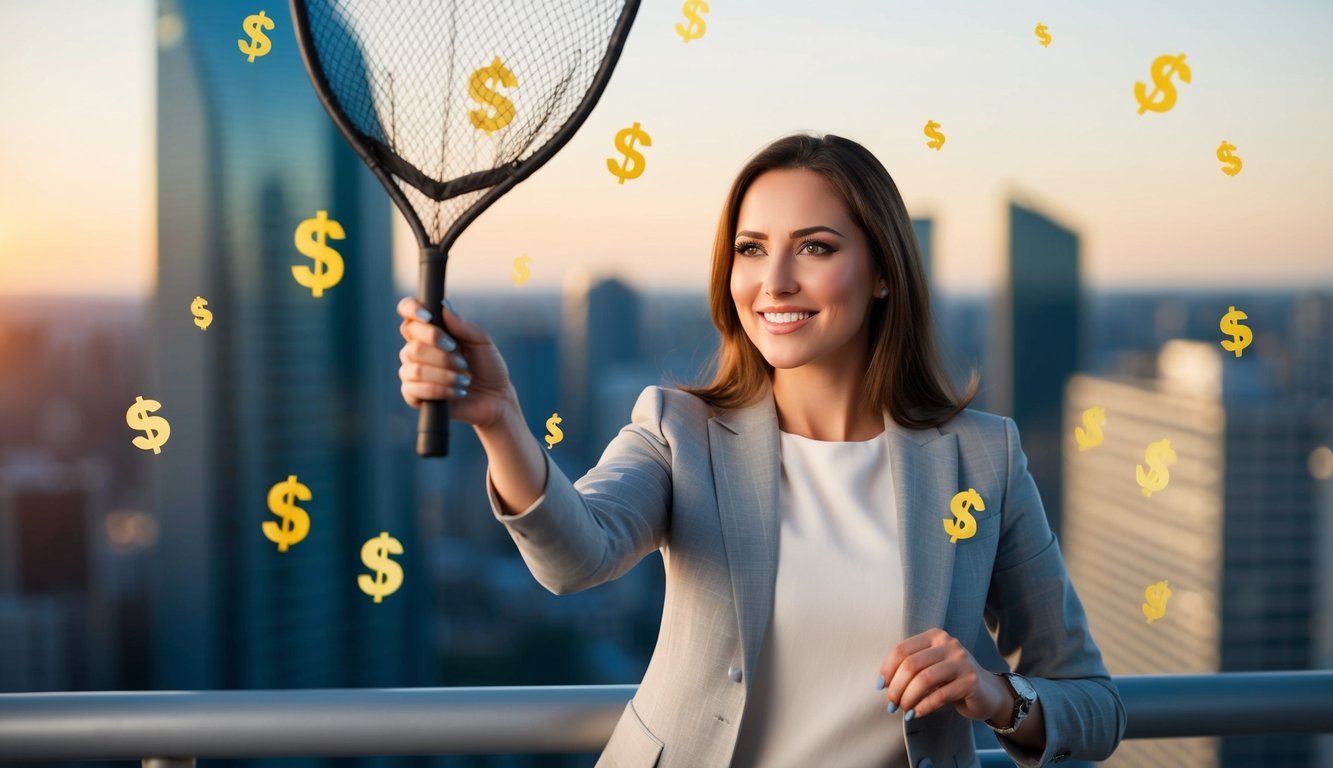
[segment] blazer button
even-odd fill
[[[917,768],[933,768],[933,761],[928,757],[924,757],[917,763]]]
[[[731,680],[738,683],[742,680],[742,670],[737,666],[732,666],[729,671],[729,675]]]

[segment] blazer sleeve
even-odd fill
[[[648,554],[660,548],[665,540],[672,498],[671,453],[662,428],[664,393],[658,386],[645,387],[632,410],[631,420],[608,445],[596,466],[572,484],[546,451],[547,479],[542,495],[527,509],[516,515],[505,515],[488,467],[485,478],[487,493],[495,518],[505,525],[536,581],[556,595],[578,592],[621,577]]]
[[[1002,507],[1002,529],[985,610],[985,622],[997,648],[1015,672],[1029,679],[1037,691],[1045,722],[1046,748],[1040,755],[997,733],[997,740],[1019,767],[1032,768],[1068,758],[1100,761],[1111,755],[1123,736],[1127,721],[1123,703],[1092,637],[1085,612],[1069,578],[1056,537],[1051,530],[1013,420],[1003,416],[1007,443],[1007,478]]]

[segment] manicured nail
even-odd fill
[[[904,716],[904,721],[910,721],[915,717],[915,713],[914,709],[908,709]]]
[[[460,398],[468,396],[468,390],[464,387],[462,388],[456,388],[455,393],[456,397]]]
[[[897,705],[893,701],[889,701],[888,706],[887,704],[886,711],[889,713],[894,713],[897,709]]]
[[[878,677],[876,685],[876,689],[880,690],[884,688],[886,682],[884,677],[881,673]]]
[[[458,347],[455,341],[447,335],[442,335],[438,342],[439,346],[444,350],[448,352],[452,352]]]
[[[456,366],[463,370],[467,370],[468,364],[466,360],[462,355],[455,352],[450,356]]]
[[[441,302],[450,312],[456,316],[459,316],[453,304],[446,298]]]
[[[415,313],[417,318],[424,322],[429,322],[431,319],[431,315],[429,311],[424,308],[418,308]]]
[[[456,379],[456,386],[465,390],[470,383],[471,379],[469,375],[465,374],[461,374]]]

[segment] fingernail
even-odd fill
[[[424,308],[418,308],[415,313],[417,318],[424,322],[429,322],[431,319],[431,315],[429,311]]]
[[[456,386],[460,388],[465,389],[470,383],[471,379],[469,375],[465,374],[462,374],[457,377],[456,382]]]
[[[467,396],[468,390],[464,387],[462,388],[457,388],[455,391],[456,397],[462,398]]]
[[[894,713],[897,709],[897,705],[892,701],[890,701],[885,709],[889,713]]]
[[[913,719],[915,715],[914,709],[908,709],[904,716],[904,721],[909,721]]]
[[[443,335],[438,342],[439,346],[444,350],[448,352],[452,352],[458,347],[455,341],[447,335]]]
[[[461,355],[455,352],[451,356],[452,361],[460,368],[465,370],[468,368],[468,364],[465,358]]]
[[[446,297],[441,303],[455,316],[459,316],[454,306]]]
[[[879,690],[884,688],[886,682],[884,677],[881,673],[878,677],[876,685],[876,689]]]

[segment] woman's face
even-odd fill
[[[820,174],[806,169],[781,169],[764,172],[750,184],[739,209],[730,287],[740,321],[751,341],[775,369],[797,368],[812,363],[835,366],[863,363],[868,308],[883,284],[876,278],[863,232],[852,223],[833,189]],[[761,310],[788,306],[813,313],[808,319],[783,324],[792,317],[765,317]]]

